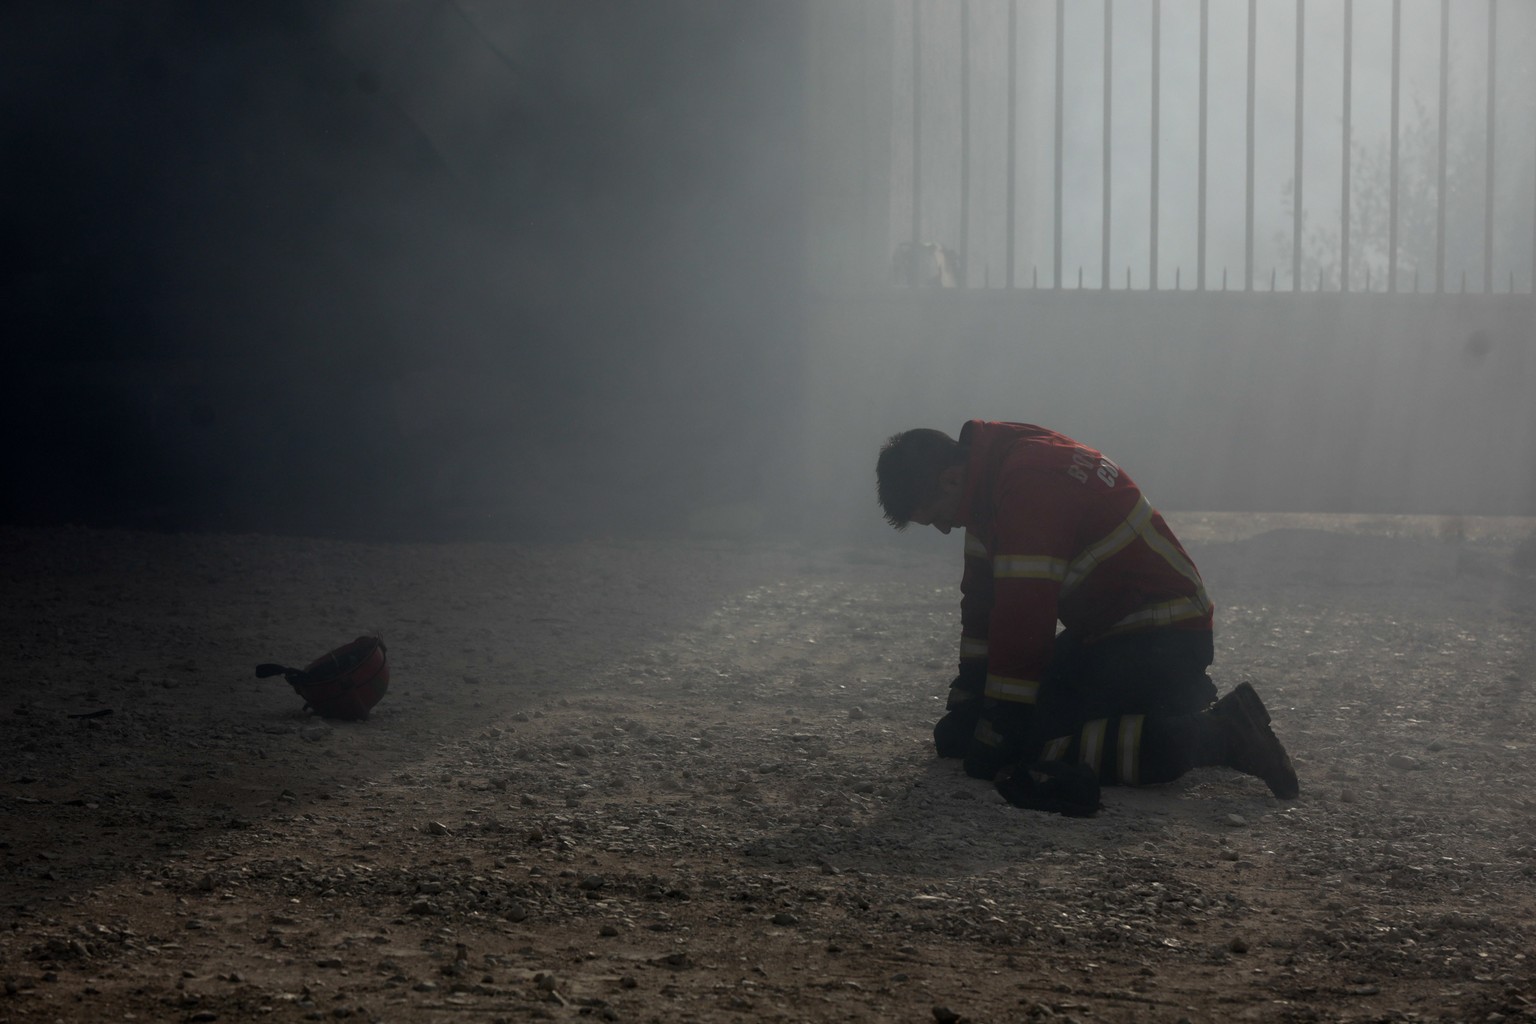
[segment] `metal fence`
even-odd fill
[[[1530,293],[1536,259],[1536,86],[1529,54],[1536,51],[1536,0],[1071,0],[909,0],[894,20],[892,231],[910,266],[914,250],[939,255],[957,287]]]

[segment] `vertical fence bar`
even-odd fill
[[[1293,256],[1292,261],[1293,291],[1301,291],[1302,248],[1304,183],[1303,179],[1305,35],[1305,0],[1296,0],[1295,103],[1293,157]]]
[[[1495,174],[1495,134],[1497,27],[1497,0],[1489,0],[1488,9],[1487,94],[1486,109],[1486,163],[1484,241],[1484,293],[1491,293],[1493,289],[1493,229]]]
[[[1387,293],[1395,292],[1397,283],[1398,233],[1400,128],[1399,124],[1401,79],[1401,0],[1393,0],[1391,31],[1391,62],[1389,188],[1387,271]]]
[[[1112,45],[1113,0],[1104,0],[1103,88],[1102,185],[1101,289],[1106,290],[1110,289],[1111,261],[1111,183],[1112,71],[1113,66]]]
[[[1007,73],[1008,93],[1006,105],[1007,113],[1006,137],[1007,143],[1006,232],[1005,287],[1011,290],[1015,285],[1016,215],[1016,174],[1017,88],[1017,0],[1009,0],[1008,17]]]
[[[1441,293],[1445,292],[1445,270],[1447,185],[1449,63],[1450,0],[1442,0],[1441,7],[1438,131],[1435,292]]]
[[[912,75],[913,79],[912,120],[912,184],[911,213],[912,227],[911,240],[914,244],[921,241],[921,68],[921,0],[912,0],[911,10],[912,18]]]
[[[1350,265],[1350,212],[1352,81],[1353,64],[1352,45],[1354,0],[1345,0],[1343,42],[1342,164],[1340,271],[1340,292],[1350,291],[1349,275]]]
[[[1254,217],[1255,195],[1255,108],[1256,104],[1257,0],[1249,0],[1248,8],[1247,45],[1246,167],[1245,220],[1245,264],[1244,289],[1252,291],[1254,282]]]
[[[1153,0],[1152,18],[1151,59],[1151,135],[1149,258],[1149,291],[1156,291],[1158,287],[1159,217],[1159,193],[1160,97],[1161,36],[1161,0]]]
[[[1062,246],[1063,242],[1063,153],[1064,131],[1064,36],[1065,0],[1057,0],[1055,32],[1056,51],[1055,58],[1054,181],[1054,228],[1053,259],[1056,289],[1063,288]]]
[[[1206,280],[1207,159],[1209,0],[1201,0],[1200,11],[1198,144],[1197,205],[1197,290],[1204,291]]]
[[[970,199],[969,187],[970,181],[970,48],[969,44],[970,26],[970,0],[961,0],[960,9],[960,184],[959,260],[961,279],[957,284],[965,288],[965,269],[970,265],[969,240],[968,236]]]

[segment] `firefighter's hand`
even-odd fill
[[[999,746],[986,744],[973,740],[969,745],[962,761],[963,770],[969,777],[991,782],[1000,770],[1008,766],[1010,762],[1008,754]]]
[[[981,698],[985,689],[986,675],[986,663],[984,659],[961,661],[959,673],[951,683],[946,708],[953,709],[968,701]]]
[[[948,711],[935,726],[933,735],[937,754],[939,758],[958,758],[965,755],[973,740],[982,710],[982,698],[976,697],[956,703],[952,692]]]
[[[1023,760],[1028,709],[989,699],[984,702],[971,740],[964,755],[963,768],[970,777],[991,781],[1001,769]]]

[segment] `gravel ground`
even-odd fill
[[[1218,603],[1217,686],[1254,681],[1299,767],[1303,797],[1282,804],[1255,779],[1207,768],[1163,788],[1105,790],[1105,810],[1088,821],[1022,813],[932,754],[928,731],[940,712],[956,648],[960,545],[939,557],[899,536],[874,551],[761,544],[379,545],[253,536],[195,536],[83,530],[0,530],[0,681],[0,1021],[940,1021],[1518,1021],[1536,1017],[1536,525],[1532,521],[1173,514]],[[281,679],[256,680],[256,662],[302,663],[366,631],[385,636],[393,689],[365,723],[316,720]]]

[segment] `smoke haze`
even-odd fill
[[[384,533],[564,533],[664,527],[690,506],[755,496],[773,459],[769,425],[796,357],[797,19],[793,5],[457,3],[211,5],[167,2],[125,6],[16,4],[4,16],[7,231],[3,300],[16,333],[5,404],[12,470],[26,485],[8,489],[6,513],[16,518]]]
[[[1192,2],[1165,7],[1161,293],[1128,291],[1147,288],[1149,18],[1140,5],[1116,4],[1111,280],[1101,281],[1102,7],[1072,4],[1063,157],[1068,170],[1063,292],[1027,291],[1035,267],[1050,288],[1053,4],[1021,4],[1029,64],[1021,82],[1017,290],[1002,289],[1006,229],[996,116],[1005,107],[1003,2],[973,3],[969,288],[945,291],[893,287],[890,256],[900,241],[958,244],[959,47],[951,5],[919,5],[934,64],[925,70],[921,224],[911,238],[911,7],[867,0],[562,4],[484,0],[213,5],[154,0],[131,5],[17,4],[0,13],[0,126],[6,140],[0,303],[10,334],[0,413],[9,438],[0,515],[11,521],[413,537],[555,537],[716,532],[876,536],[871,467],[882,438],[916,424],[954,431],[970,416],[1043,422],[1111,452],[1165,508],[1536,514],[1536,467],[1530,278],[1533,106],[1529,63],[1504,56],[1511,101],[1500,110],[1499,190],[1512,204],[1498,224],[1496,295],[1292,295],[1287,190],[1293,63],[1294,5],[1260,3],[1257,279],[1276,269],[1280,294],[1167,293],[1193,287]],[[1208,287],[1242,262],[1241,116],[1246,4],[1212,3],[1213,82]],[[1307,121],[1336,140],[1307,151],[1307,228],[1327,227],[1339,206],[1337,13],[1311,4]],[[1383,3],[1357,5],[1357,120],[1381,106]],[[1482,277],[1481,199],[1463,194],[1452,208],[1449,276]],[[1433,93],[1433,5],[1405,4],[1408,96]],[[1459,71],[1451,89],[1454,130],[1481,131],[1480,83]],[[1503,4],[1500,23],[1511,40],[1536,30],[1527,5]],[[1479,67],[1477,18],[1454,46],[1458,69]],[[1384,141],[1362,130],[1363,153]],[[1465,180],[1483,181],[1474,153]]]

